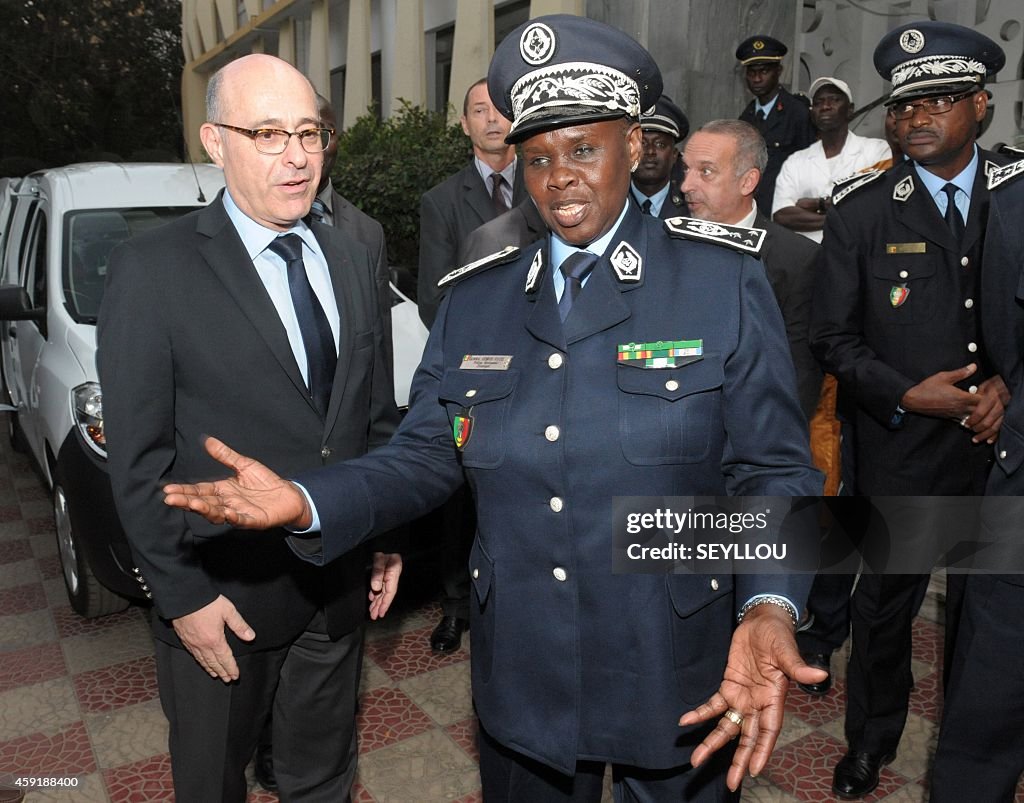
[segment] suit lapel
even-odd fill
[[[478,225],[488,221],[495,217],[493,204],[490,196],[487,192],[486,186],[477,169],[474,161],[464,170],[463,188],[467,204],[479,218]]]
[[[262,283],[234,226],[231,222],[219,197],[201,212],[197,226],[198,232],[210,238],[198,250],[233,300],[249,320],[257,334],[263,340],[286,374],[306,401],[313,406],[276,308]]]
[[[960,248],[939,212],[934,200],[910,163],[906,162],[894,170],[888,185],[894,187],[908,176],[913,180],[914,191],[903,201],[895,200],[893,204],[897,220],[923,238],[946,251],[959,254]]]
[[[312,230],[326,259],[340,319],[339,330],[338,359],[331,396],[325,420],[325,431],[328,435],[336,422],[345,384],[350,368],[354,344],[354,326],[356,315],[353,305],[353,293],[348,291],[348,284],[351,280],[352,267],[349,256],[338,244],[329,225],[317,223],[312,226]]]

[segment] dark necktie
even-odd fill
[[[582,283],[593,267],[597,260],[597,256],[591,253],[583,251],[579,251],[572,254],[564,260],[560,267],[565,279],[565,285],[558,306],[560,317],[563,322],[567,319],[569,313],[582,287]]]
[[[505,182],[504,176],[497,172],[491,173],[492,188],[492,192],[491,196],[496,216],[508,211],[509,207],[506,203],[502,190],[502,187]]]
[[[296,234],[286,234],[275,239],[268,248],[283,259],[287,266],[289,288],[307,357],[308,386],[311,398],[321,413],[325,414],[329,403],[337,362],[337,353],[332,332],[327,317],[308,280],[302,256],[302,239]]]
[[[643,202],[641,206],[642,213],[646,215],[652,215],[652,203],[651,199],[647,198]]]
[[[755,117],[755,124],[759,131],[763,129],[766,117],[765,112],[761,109],[757,109]]]
[[[958,188],[952,183],[947,183],[941,190],[947,195],[948,201],[945,217],[945,220],[951,231],[955,240],[959,244],[962,242],[965,231],[965,225],[960,213],[955,203],[955,197]]]
[[[322,223],[326,222],[327,212],[327,208],[323,201],[318,198],[315,198],[312,203],[310,214],[315,221]]]

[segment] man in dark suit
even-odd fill
[[[911,524],[893,531],[893,554],[916,557],[920,570],[880,569],[862,575],[851,601],[853,645],[847,676],[846,734],[849,750],[835,769],[833,791],[849,800],[869,793],[877,786],[881,766],[893,759],[906,721],[911,686],[911,623],[927,587],[932,560],[940,557],[942,530],[912,526],[946,510],[948,521],[962,512],[955,497],[982,494],[991,467],[992,448],[1009,394],[981,332],[981,263],[989,200],[985,176],[1000,159],[975,145],[979,123],[984,119],[988,100],[982,84],[1006,59],[998,45],[978,32],[948,23],[924,21],[900,26],[884,36],[875,51],[875,69],[894,86],[887,103],[906,160],[885,173],[866,174],[837,189],[825,225],[825,259],[818,276],[810,335],[812,350],[855,401],[854,439],[857,493],[874,497],[873,504],[892,522],[898,516]],[[947,628],[957,625],[955,598],[947,614]],[[894,497],[931,497],[926,505]]]
[[[747,85],[754,98],[744,109],[739,118],[755,126],[765,139],[768,151],[768,161],[754,198],[762,214],[770,219],[776,179],[783,163],[790,154],[807,147],[815,140],[815,133],[809,117],[809,104],[806,97],[793,95],[779,84],[782,71],[782,60],[788,51],[786,45],[772,37],[756,35],[741,42],[734,55],[743,67]]]
[[[429,329],[436,315],[442,293],[436,284],[442,277],[459,265],[458,256],[460,245],[473,230],[520,203],[525,197],[522,181],[522,171],[518,168],[514,146],[505,143],[509,122],[495,109],[487,90],[486,79],[481,78],[467,90],[460,122],[472,145],[473,157],[467,166],[423,194],[420,204],[420,244],[417,283],[417,301],[422,321]]]
[[[473,230],[507,211],[524,200],[521,171],[518,167],[514,147],[504,142],[510,124],[496,109],[488,93],[485,79],[480,79],[469,88],[465,96],[461,124],[472,145],[473,158],[466,167],[422,195],[420,209],[420,253],[417,284],[417,302],[421,318],[428,329],[433,323],[443,293],[437,282],[460,264],[458,255],[461,245]],[[459,649],[463,632],[468,625],[470,585],[466,565],[475,524],[472,499],[464,488],[456,492],[441,513],[442,525],[441,570],[444,593],[442,600],[442,618],[431,635],[429,644],[436,653],[450,653]]]
[[[820,246],[773,222],[755,206],[754,195],[768,158],[764,140],[751,125],[737,120],[715,120],[704,125],[690,137],[683,154],[684,172],[683,191],[693,217],[730,225],[762,228],[767,232],[761,252],[761,259],[785,323],[790,352],[796,372],[798,398],[805,417],[809,422],[817,407],[823,374],[808,346],[808,332],[815,265],[820,253]]]
[[[996,464],[990,473],[982,513],[982,543],[994,542],[998,547],[988,547],[977,556],[975,573],[967,578],[961,620],[948,683],[930,787],[932,803],[952,803],[971,799],[1005,803],[1012,802],[1024,767],[1024,737],[1020,724],[1024,716],[1024,676],[1019,669],[1024,661],[1024,627],[1019,613],[1024,607],[1024,548],[1020,534],[1024,516],[1024,365],[1024,213],[1024,160],[993,171],[989,176],[990,208],[982,270],[983,298],[983,329],[991,358],[1009,385],[1011,396],[995,447]]]
[[[390,445],[362,460],[296,478],[307,495],[211,439],[207,445],[237,472],[233,480],[167,488],[168,502],[258,527],[274,521],[322,531],[289,538],[294,548],[316,562],[332,560],[371,532],[436,505],[467,474],[478,499],[479,526],[470,561],[473,584],[473,695],[481,726],[481,778],[487,803],[599,802],[606,763],[612,763],[616,799],[727,802],[748,771],[760,772],[778,736],[788,677],[811,682],[822,675],[800,662],[792,632],[809,582],[803,575],[642,573],[612,573],[612,498],[627,488],[659,498],[681,494],[808,495],[820,490],[820,475],[811,466],[781,317],[761,265],[744,254],[762,233],[699,243],[707,226],[669,225],[642,213],[629,199],[630,166],[642,150],[638,114],[660,94],[661,77],[651,55],[625,34],[588,18],[557,15],[532,19],[511,33],[497,49],[489,74],[491,93],[514,122],[509,138],[522,144],[528,188],[551,234],[525,249],[453,274],[416,379],[409,413]],[[670,359],[646,361],[644,342],[677,335],[694,341]],[[596,89],[588,104],[570,102],[578,85]]]
[[[398,423],[373,263],[364,246],[322,224],[304,222],[319,184],[323,153],[332,131],[321,127],[312,86],[295,68],[271,56],[250,55],[230,63],[211,78],[201,139],[213,162],[225,169],[226,189],[209,207],[132,240],[113,255],[98,326],[99,358],[114,497],[135,557],[152,590],[160,702],[170,723],[169,743],[176,796],[180,801],[217,803],[246,799],[245,768],[269,711],[273,708],[275,770],[283,801],[346,801],[357,764],[355,717],[366,596],[365,560],[358,552],[324,571],[298,561],[275,537],[254,539],[166,509],[160,487],[173,476],[210,475],[218,470],[201,448],[202,432],[227,431],[282,471],[301,470],[360,455],[387,440]],[[380,555],[371,582],[371,615],[381,614],[392,597],[401,560]]]
[[[523,247],[544,236],[548,230],[532,199],[528,197],[518,205],[470,233],[460,246],[457,265],[463,266],[482,258],[490,256],[508,246]]]
[[[643,133],[643,153],[633,172],[632,183],[632,195],[644,213],[664,219],[689,215],[680,186],[672,181],[673,170],[678,160],[680,142],[689,134],[689,122],[680,108],[666,96],[662,94],[651,113],[641,116],[641,126]]]

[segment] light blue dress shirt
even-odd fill
[[[960,173],[948,182],[930,172],[924,167],[914,162],[915,170],[922,183],[935,202],[941,217],[945,216],[948,203],[948,197],[942,188],[948,183],[952,183],[958,188],[955,197],[955,203],[966,226],[970,209],[971,195],[979,163],[979,154],[976,144],[972,159]]]

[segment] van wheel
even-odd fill
[[[74,611],[85,618],[96,618],[125,610],[130,604],[128,600],[114,593],[101,584],[94,575],[78,542],[64,491],[59,483],[55,483],[53,491],[53,504],[55,525],[59,556],[68,599]]]

